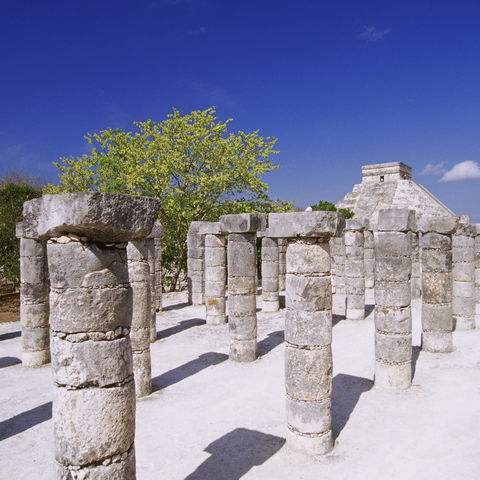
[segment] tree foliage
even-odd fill
[[[16,223],[22,220],[22,208],[25,201],[41,196],[41,191],[26,183],[14,184],[16,183],[0,183],[0,263],[2,277],[18,285],[20,280],[19,259],[19,239],[16,238],[15,231]]]
[[[150,120],[134,123],[136,131],[126,132],[120,129],[107,129],[86,137],[92,148],[91,153],[80,157],[62,158],[60,162],[54,164],[59,170],[60,185],[49,185],[45,191],[51,193],[95,190],[109,192],[154,196],[163,199],[159,219],[164,227],[164,248],[163,261],[166,269],[172,272],[174,285],[186,263],[186,235],[190,222],[194,220],[218,221],[219,215],[229,213],[279,210],[267,196],[268,185],[260,178],[266,173],[278,167],[271,162],[271,156],[279,152],[274,150],[276,138],[259,136],[258,131],[247,133],[240,131],[236,134],[228,131],[230,120],[220,122],[213,107],[203,111],[195,111],[183,116],[175,109],[161,124]]]
[[[355,213],[351,210],[347,208],[343,208],[337,209],[337,207],[332,202],[326,201],[319,201],[317,204],[311,205],[312,210],[315,211],[338,211],[343,215],[345,219],[348,219],[353,218],[354,214]]]

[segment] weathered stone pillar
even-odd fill
[[[206,322],[210,325],[221,325],[226,323],[226,300],[225,296],[226,270],[225,236],[220,232],[219,222],[203,222],[202,233],[205,234],[205,290]]]
[[[160,250],[161,248],[161,237],[163,233],[163,228],[159,221],[157,220],[154,225],[151,232],[145,241],[145,243],[147,254],[147,260],[149,268],[149,277],[150,299],[151,312],[150,316],[151,320],[150,325],[150,341],[155,342],[157,338],[156,318],[157,306],[157,293],[159,289],[160,301],[160,307],[162,302],[161,295],[162,297],[161,278],[161,249],[160,252],[160,263],[158,260],[158,255],[156,251],[156,240],[160,238]],[[158,266],[160,273],[159,277],[160,287],[158,290],[156,285],[157,279],[157,275],[156,270]]]
[[[411,384],[412,370],[411,295],[410,279],[412,264],[412,244],[411,235],[416,235],[411,231],[416,229],[415,220],[415,211],[404,209],[388,209],[379,212],[377,229],[374,233],[375,251],[375,350],[376,357],[375,370],[375,386],[396,390],[409,388]]]
[[[422,295],[422,281],[421,258],[421,248],[420,246],[422,233],[420,232],[416,235],[411,235],[412,245],[412,262],[411,285],[411,291],[412,299],[419,299]]]
[[[480,224],[475,224],[475,234],[476,232],[475,241],[475,258],[474,262],[475,266],[475,316],[476,326],[480,327]]]
[[[188,303],[195,305],[200,305],[204,304],[204,262],[205,240],[205,235],[198,233],[198,224],[203,223],[204,222],[191,222],[187,236],[187,246],[188,250],[187,255],[187,267],[188,289]]]
[[[440,353],[452,352],[453,347],[452,332],[453,328],[452,305],[452,286],[453,282],[452,271],[452,234],[457,230],[457,217],[438,217],[426,219],[422,228],[422,289],[423,293],[422,300],[422,349],[429,352]]]
[[[285,291],[286,266],[286,260],[287,240],[279,238],[277,239],[279,254],[279,291]]]
[[[279,264],[278,246],[277,239],[264,236],[262,238],[261,254],[262,262],[261,268],[262,276],[262,295],[263,305],[262,310],[266,312],[277,312],[279,309],[279,282],[278,280]]]
[[[365,275],[365,288],[374,288],[374,270],[375,266],[374,247],[374,237],[371,225],[368,225],[364,233],[364,253]]]
[[[230,360],[242,362],[254,361],[257,357],[257,330],[256,297],[256,231],[265,230],[266,219],[264,214],[236,214],[220,216],[220,228],[222,232],[228,233],[228,246],[227,250],[228,270],[228,319],[230,335]]]
[[[469,223],[468,216],[460,216],[457,229],[452,238],[453,278],[453,295],[452,304],[454,323],[454,329],[459,330],[467,330],[475,328],[475,271],[474,259],[475,255],[474,251],[475,247],[475,227]]]
[[[132,290],[132,318],[130,334],[133,358],[133,370],[135,382],[135,391],[137,397],[142,397],[148,395],[152,392],[151,379],[151,356],[150,352],[151,326],[152,311],[151,306],[151,294],[152,290],[149,260],[152,252],[153,239],[130,241],[127,246],[128,270],[129,279]]]
[[[332,328],[331,260],[330,255],[329,238],[333,235],[341,235],[345,220],[342,215],[335,212],[310,211],[269,215],[269,236],[289,238],[287,253],[285,346],[285,368],[287,439],[289,447],[297,451],[311,455],[322,455],[334,448],[331,426],[332,356],[331,348]]]
[[[346,301],[345,278],[345,267],[346,257],[345,240],[343,235],[330,238],[329,242],[331,254],[332,268],[332,283],[333,303],[333,312],[340,315],[345,315],[346,311]]]
[[[133,378],[130,333],[132,314],[132,292],[129,282],[125,242],[144,237],[149,233],[160,207],[159,199],[122,195],[84,192],[71,194],[47,195],[24,204],[24,228],[36,233],[37,238],[50,238],[47,248],[51,287],[50,298],[50,312],[52,367],[54,384],[53,411],[55,441],[56,479],[84,478],[131,480],[135,478],[135,391]]]
[[[22,364],[26,367],[38,367],[50,363],[49,314],[49,285],[46,246],[46,241],[32,238],[25,238],[22,223],[17,223],[17,235],[20,239],[20,316],[22,328]]]
[[[346,308],[346,320],[363,320],[365,317],[365,277],[364,254],[364,222],[357,219],[346,219],[344,236],[346,253],[345,274]]]
[[[162,274],[162,253],[163,249],[162,244],[162,239],[159,237],[154,238],[155,260],[155,308],[156,312],[161,312],[163,308],[163,298],[162,285],[163,281]]]

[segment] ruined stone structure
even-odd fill
[[[187,236],[187,269],[188,291],[188,303],[195,305],[200,305],[204,304],[204,262],[205,240],[205,235],[198,233],[198,225],[204,222],[191,222]]]
[[[279,310],[279,251],[277,239],[266,236],[262,237],[261,253],[262,263],[261,267],[262,277],[262,295],[263,305],[262,310],[266,312],[275,312]]]
[[[332,278],[333,308],[335,313],[341,315],[345,315],[346,311],[346,301],[345,278],[345,266],[346,258],[345,239],[343,235],[337,237],[333,237],[329,240],[331,255],[331,260],[332,264],[331,268]]]
[[[279,253],[279,291],[285,291],[286,264],[286,260],[287,240],[278,238],[277,241]]]
[[[287,426],[287,442],[292,449],[311,455],[325,454],[333,448],[333,440],[331,426],[332,361],[331,343],[332,337],[332,314],[331,265],[329,240],[333,235],[340,236],[344,226],[344,218],[336,212],[322,212],[276,213],[269,214],[269,237],[289,238],[287,251],[285,348],[285,375]]]
[[[373,231],[370,230],[370,224],[367,220],[364,232],[364,261],[365,283],[366,288],[374,288],[374,269],[375,265],[374,254],[374,240]]]
[[[228,234],[227,260],[228,264],[228,318],[230,337],[230,360],[242,362],[254,361],[257,357],[257,326],[256,303],[256,232],[265,230],[266,219],[264,214],[233,214],[220,217],[220,230]]]
[[[453,276],[453,294],[452,305],[454,322],[456,330],[467,330],[475,328],[475,266],[474,262],[475,256],[475,240],[476,230],[474,226],[470,224],[468,216],[460,216],[457,229],[452,238]]]
[[[149,268],[150,309],[151,307],[150,320],[150,341],[153,342],[157,340],[156,317],[156,312],[161,310],[162,302],[161,255],[162,255],[161,237],[163,234],[163,228],[159,221],[157,220],[154,225],[151,232],[145,241],[145,245],[147,254],[147,260]],[[157,267],[159,270],[159,274],[157,274]],[[159,248],[159,252],[157,252],[157,248]],[[156,284],[158,280],[159,285]]]
[[[53,413],[55,441],[56,478],[135,479],[135,389],[133,377],[130,331],[132,316],[132,290],[129,283],[126,249],[126,242],[140,240],[148,235],[158,214],[160,203],[158,199],[125,195],[83,193],[48,195],[24,203],[23,226],[25,238],[48,239],[47,247],[50,282],[50,315],[52,366],[54,384]]]
[[[20,222],[17,226],[17,235],[20,239],[20,315],[22,327],[22,364],[26,367],[39,367],[50,362],[49,313],[49,286],[46,245],[46,241],[38,238],[26,238],[22,223]]]
[[[364,221],[361,219],[348,219],[345,226],[344,237],[346,257],[345,266],[345,281],[346,303],[346,319],[351,320],[363,320],[365,317],[365,276],[364,253]]]
[[[412,356],[411,290],[410,279],[412,264],[412,242],[411,237],[416,229],[414,211],[405,209],[387,209],[379,212],[377,229],[374,233],[375,251],[375,332],[375,385],[395,390],[409,388],[411,384],[412,368],[411,364]]]
[[[453,348],[452,332],[453,328],[452,305],[452,289],[453,285],[452,266],[452,234],[456,231],[458,222],[457,217],[440,217],[432,219],[422,226],[422,240],[423,244],[422,255],[422,349],[434,353],[444,353],[451,352]]]

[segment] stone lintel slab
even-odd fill
[[[377,231],[397,231],[401,232],[412,231],[416,231],[415,210],[405,209],[381,209],[378,216]]]
[[[448,217],[424,217],[419,221],[418,226],[418,230],[423,233],[430,233],[451,234],[455,233],[459,225],[458,217],[450,216]]]
[[[263,231],[266,229],[266,214],[258,213],[244,213],[242,214],[232,214],[220,216],[220,220],[219,223],[221,231],[227,234],[230,233],[245,233]]]
[[[205,235],[209,234],[214,235],[220,235],[224,232],[221,231],[219,222],[199,221],[194,221],[190,223],[188,233],[193,234]]]
[[[68,233],[73,233],[87,237],[91,240],[101,242],[123,242],[147,237],[150,232],[160,210],[161,202],[159,198],[96,192],[78,192],[49,195],[25,202],[23,206],[23,234],[25,238],[42,239],[61,236]]]
[[[152,239],[159,238],[163,237],[164,229],[161,223],[157,220],[156,220],[149,235],[145,238]]]
[[[345,222],[345,230],[356,231],[364,231],[368,222],[366,219],[362,218],[352,218],[350,219],[346,219]]]
[[[311,211],[307,212],[269,213],[269,220],[268,236],[274,238],[294,238],[299,237],[322,238],[329,238],[332,236],[340,236],[344,230],[345,222],[344,216],[337,212],[321,211]]]

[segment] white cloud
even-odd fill
[[[441,182],[445,182],[461,180],[466,179],[473,179],[480,178],[480,165],[476,162],[471,160],[467,160],[462,162],[458,163],[450,170],[444,173],[444,174],[440,180]]]
[[[425,166],[425,167],[420,173],[420,175],[441,175],[446,173],[447,171],[448,170],[444,167],[446,162],[444,161],[435,164],[430,163]]]
[[[360,35],[360,38],[368,42],[375,42],[383,40],[386,35],[392,31],[391,27],[383,30],[380,30],[373,26],[364,26],[364,28]]]

